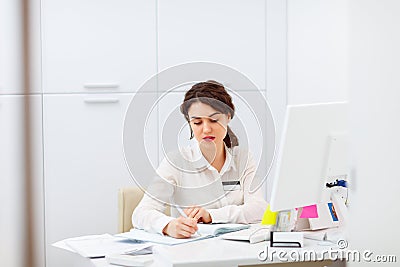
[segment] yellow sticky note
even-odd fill
[[[261,225],[274,225],[276,224],[277,214],[279,212],[272,212],[270,208],[270,205],[268,204],[267,208],[264,213],[263,216],[261,223]]]

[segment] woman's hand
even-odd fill
[[[184,211],[189,218],[194,218],[197,222],[210,223],[212,222],[212,219],[210,214],[207,210],[202,207],[195,206],[185,209]]]
[[[165,234],[175,238],[188,238],[192,236],[198,229],[197,224],[197,220],[190,218],[179,217],[171,221],[164,227],[163,232]]]

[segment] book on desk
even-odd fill
[[[250,227],[249,225],[241,224],[198,224],[198,235],[193,235],[192,237],[184,239],[179,239],[163,235],[156,233],[150,233],[140,229],[133,229],[129,232],[122,233],[115,236],[126,238],[132,240],[137,240],[166,245],[175,245],[214,237],[224,234],[241,230],[246,229]]]

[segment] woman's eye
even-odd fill
[[[219,121],[217,120],[211,120],[211,122],[215,123]]]
[[[193,124],[197,125],[201,124],[201,122],[193,122]]]

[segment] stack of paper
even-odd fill
[[[75,238],[66,239],[58,242],[52,245],[54,246],[78,253],[83,257],[92,258],[105,257],[106,255],[117,254],[130,254],[135,253],[142,254],[139,252],[145,250],[147,254],[152,245],[153,244],[146,243],[139,241],[135,241],[129,240],[125,238],[115,237],[109,234],[104,234],[102,235],[96,235],[86,236]]]

